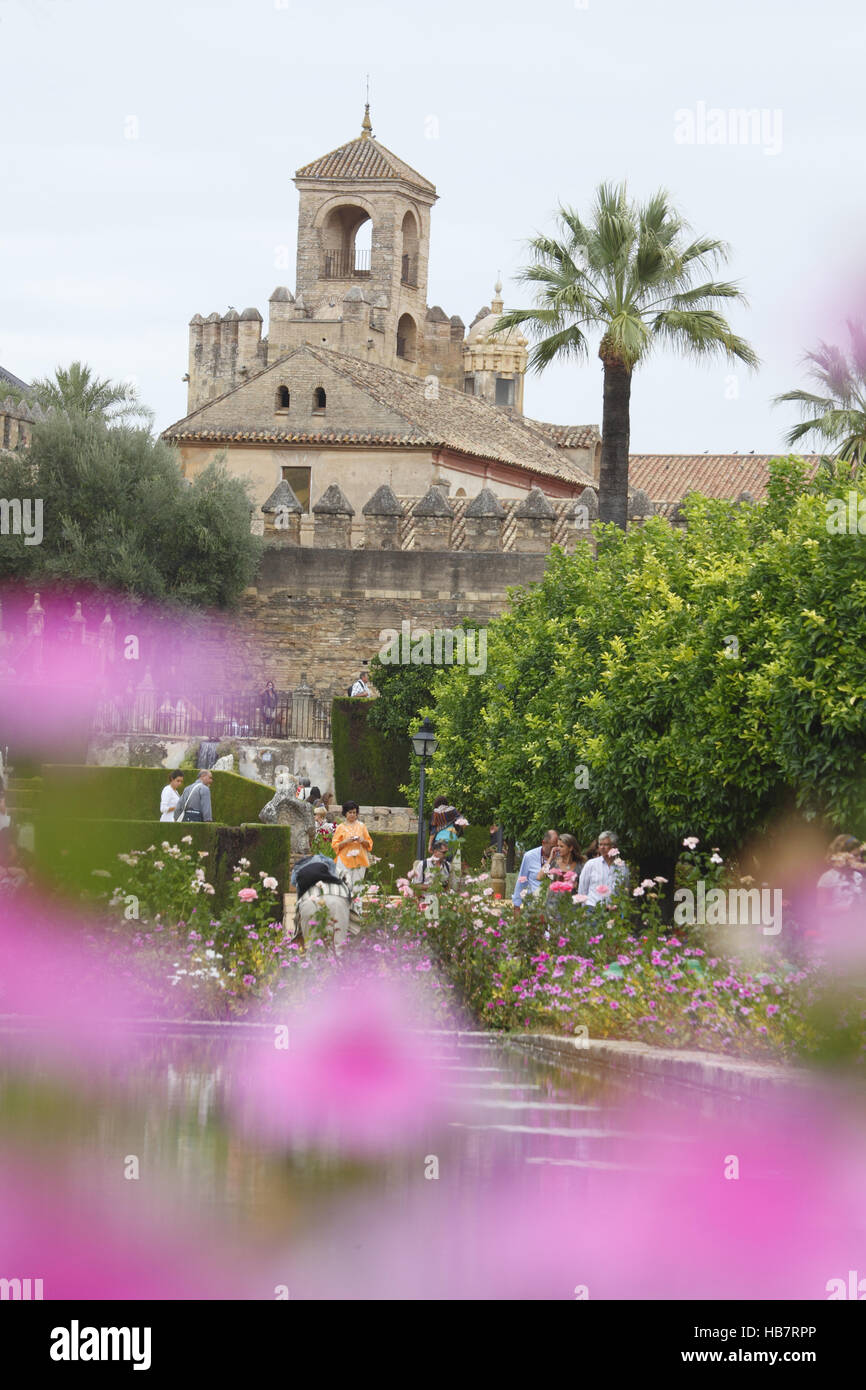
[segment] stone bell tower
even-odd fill
[[[370,357],[384,364],[413,372],[421,369],[427,305],[430,211],[437,198],[435,186],[379,143],[373,136],[368,103],[359,137],[300,168],[294,178],[300,197],[298,232],[296,296],[285,317],[332,321],[342,316],[347,301],[350,315],[368,324]]]

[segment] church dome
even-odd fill
[[[502,288],[501,281],[497,280],[494,294],[489,311],[471,325],[467,337],[468,343],[488,342],[513,349],[527,346],[527,340],[516,327],[505,331],[494,331],[494,327],[503,312]]]

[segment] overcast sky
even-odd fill
[[[470,323],[501,268],[508,308],[528,302],[514,279],[528,235],[551,228],[559,200],[586,211],[598,182],[625,178],[637,198],[665,185],[696,230],[730,242],[729,276],[741,280],[751,303],[732,318],[763,359],[756,375],[717,362],[700,368],[665,352],[638,370],[632,387],[633,452],[773,452],[797,416],[769,404],[773,394],[803,384],[802,353],[822,337],[844,342],[844,314],[864,310],[866,195],[862,66],[866,12],[860,0],[732,0],[713,5],[687,0],[439,0],[434,4],[345,4],[330,0],[230,0],[222,4],[72,0],[0,0],[0,213],[0,364],[28,380],[79,357],[104,376],[134,379],[163,427],[184,414],[189,320],[193,313],[257,306],[267,321],[267,299],[277,283],[294,284],[297,167],[360,133],[366,72],[370,71],[374,135],[436,184],[428,300]],[[594,355],[585,366],[558,365],[527,383],[526,414],[561,423],[601,423],[601,370]],[[755,144],[698,143],[719,111],[762,110],[765,134]]]

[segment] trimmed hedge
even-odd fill
[[[216,890],[213,902],[215,909],[225,904],[232,869],[240,857],[249,859],[254,880],[262,870],[278,879],[281,892],[288,891],[290,844],[289,826],[254,824],[224,826],[213,823],[165,823],[112,819],[70,820],[40,817],[35,820],[35,871],[37,879],[53,889],[76,896],[85,890],[95,891],[101,885],[110,888],[122,883],[124,866],[117,863],[117,855],[163,843],[179,843],[184,835],[192,836],[192,851],[206,850],[209,857],[202,863],[208,879]],[[93,870],[106,870],[117,879],[95,876]]]
[[[332,701],[331,724],[334,765],[335,797],[338,802],[353,799],[364,805],[397,806],[404,804],[404,796],[399,787],[409,781],[410,741],[389,739],[369,724],[370,701],[343,697]]]
[[[44,767],[43,804],[52,817],[74,820],[159,821],[159,807],[162,788],[167,784],[171,770],[162,768],[108,767],[57,764]],[[211,794],[215,823],[232,826],[256,822],[261,809],[273,795],[273,788],[234,773],[219,771],[214,773]],[[186,772],[185,786],[196,780],[196,776]]]

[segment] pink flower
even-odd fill
[[[688,836],[683,841],[683,846],[693,851],[699,843],[699,838],[694,836]]]
[[[609,894],[611,890],[609,886],[605,884],[599,884],[596,889],[597,894],[600,896],[604,896]]]
[[[632,890],[632,896],[642,896],[645,894],[645,890],[643,886],[639,885]]]
[[[247,887],[239,890],[238,895],[239,900],[245,902],[250,902],[258,899],[258,895],[257,890],[251,887]]]

